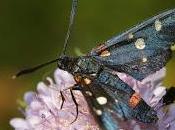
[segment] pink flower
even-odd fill
[[[72,86],[76,83],[75,82],[73,78],[70,74],[65,71],[58,69],[57,69],[54,74],[55,84],[54,82],[51,78],[47,78],[45,84],[44,82],[40,82],[37,87],[37,93],[33,92],[27,92],[24,97],[24,99],[27,103],[28,105],[25,111],[25,119],[21,118],[15,118],[10,121],[10,124],[17,130],[75,130],[73,129],[82,130],[99,130],[99,128],[95,121],[93,117],[90,113],[86,102],[84,99],[83,95],[78,91],[74,91],[74,95],[79,105],[79,115],[76,121],[74,123],[73,120],[75,119],[76,115],[76,109],[70,93],[70,90],[62,90],[71,87]],[[63,91],[64,99],[65,97],[65,102],[62,109],[60,109],[62,101],[60,91]]]
[[[158,129],[161,130],[175,130],[175,104],[169,104],[171,105],[161,107],[161,108],[157,110],[158,118],[159,116],[158,125]]]
[[[98,125],[91,114],[90,114],[88,106],[81,92],[79,91],[73,91],[73,92],[78,103],[79,113],[78,117],[76,121],[72,123],[76,116],[76,108],[71,95],[69,88],[75,84],[75,82],[72,75],[65,71],[57,69],[54,74],[54,82],[50,77],[46,78],[45,82],[39,82],[37,88],[37,92],[28,92],[24,95],[24,99],[28,106],[27,107],[24,112],[25,118],[15,118],[10,121],[10,124],[17,130],[76,130],[74,129],[81,130],[98,130],[100,129]],[[159,119],[158,124],[146,124],[132,120],[124,121],[118,120],[118,124],[125,130],[175,130],[175,105],[173,104],[164,107],[161,101],[162,98],[166,93],[165,87],[161,83],[164,77],[166,72],[165,68],[164,68],[154,74],[149,76],[142,81],[141,82],[136,80],[130,76],[122,73],[117,73],[118,76],[125,82],[132,87],[135,91],[139,93],[144,100],[152,107],[156,109]],[[61,90],[63,94],[65,99],[62,109],[60,109],[62,104]]]

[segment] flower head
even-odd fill
[[[54,74],[54,80],[48,77],[44,82],[38,83],[37,88],[37,92],[28,92],[24,94],[24,99],[27,104],[26,110],[25,108],[24,113],[25,118],[15,118],[10,121],[10,124],[17,130],[36,130],[40,129],[47,130],[72,130],[76,129],[81,130],[99,130],[100,128],[91,114],[88,107],[87,103],[84,98],[80,91],[72,91],[78,104],[78,118],[74,122],[76,115],[76,106],[74,102],[69,88],[75,85],[75,82],[73,76],[67,72],[59,69],[57,69]],[[120,119],[116,120],[120,127],[124,129],[135,130],[175,130],[175,120],[174,116],[175,112],[175,105],[171,104],[168,106],[163,106],[162,102],[162,98],[166,93],[165,87],[161,83],[163,78],[165,75],[165,70],[164,68],[154,74],[149,76],[142,81],[141,82],[136,80],[130,76],[122,73],[117,73],[118,76],[138,93],[140,94],[142,98],[146,101],[146,103],[155,109],[159,118],[158,124],[146,124],[133,120],[124,121]]]
[[[28,92],[24,95],[24,99],[28,105],[24,112],[25,114],[25,119],[19,118],[15,118],[10,121],[10,124],[17,130],[37,130],[41,129],[46,130],[71,130],[75,129],[82,130],[98,130],[99,128],[94,119],[90,113],[86,102],[84,99],[83,95],[78,91],[74,91],[74,95],[79,105],[79,112],[78,117],[75,122],[73,122],[76,116],[76,109],[70,93],[70,90],[63,90],[75,84],[75,82],[71,74],[70,74],[65,71],[58,69],[57,69],[54,74],[55,84],[52,79],[48,77],[45,82],[42,82],[38,83],[37,89],[37,93],[33,92]],[[65,99],[62,109],[61,110],[62,99],[60,91],[62,91],[62,93]]]

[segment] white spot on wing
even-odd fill
[[[102,114],[102,110],[94,108],[93,107],[93,111],[99,116],[103,115]]]
[[[105,105],[107,102],[107,98],[105,97],[100,97],[96,98],[97,102],[101,105]]]
[[[136,40],[135,45],[136,48],[141,50],[145,48],[145,42],[143,38],[140,38]]]
[[[143,63],[147,62],[148,59],[145,57],[142,59],[142,62],[145,62]]]
[[[84,92],[89,96],[92,96],[92,93],[89,91]]]
[[[128,38],[130,39],[134,38],[134,35],[131,33],[129,33]]]
[[[102,111],[98,109],[97,108],[96,113],[98,116],[102,115]]]
[[[96,76],[96,73],[92,74],[89,75],[93,76]]]
[[[160,31],[162,27],[162,23],[158,20],[156,20],[155,23],[155,27],[156,31]]]
[[[175,51],[175,43],[170,43],[172,44],[171,49],[173,51]]]
[[[117,104],[119,102],[116,98],[115,101]]]

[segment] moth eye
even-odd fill
[[[160,31],[162,27],[162,23],[158,20],[156,20],[155,23],[155,27],[156,31]]]
[[[107,50],[103,50],[105,51],[102,51],[100,55],[101,57],[105,57],[110,56],[110,52]]]
[[[143,38],[138,38],[140,39],[137,39],[135,43],[135,47],[140,50],[144,49],[146,45],[145,46],[145,42]]]
[[[135,36],[131,33],[129,33],[128,37],[129,39],[133,39],[134,37]]]
[[[88,78],[84,78],[84,83],[87,85],[91,84],[92,81]]]
[[[105,97],[97,97],[96,99],[99,104],[101,105],[105,105],[107,102],[107,98]]]

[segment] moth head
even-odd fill
[[[78,58],[75,58],[67,56],[61,56],[59,59],[57,65],[58,63],[58,68],[62,69],[71,73],[73,70],[74,64],[76,63],[77,59]]]

